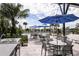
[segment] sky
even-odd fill
[[[29,15],[29,17],[27,17],[24,19],[18,19],[20,25],[24,28],[23,23],[23,22],[27,22],[28,23],[27,26],[28,27],[36,25],[39,26],[40,25],[44,25],[42,23],[37,20],[39,20],[44,18],[48,16],[62,15],[61,14],[61,13],[58,5],[53,3],[21,3],[24,7],[24,9],[29,9],[30,10]],[[78,13],[79,9],[79,8],[73,7],[69,7],[68,15],[69,14],[74,14],[79,17],[79,11]],[[79,23],[79,20],[76,21],[67,23],[66,24],[66,28],[68,26],[72,28],[73,27],[75,27],[76,23]],[[62,24],[61,25],[62,27]]]

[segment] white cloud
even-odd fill
[[[58,6],[57,4],[45,3],[40,3],[42,4],[38,3],[33,3],[31,4],[23,4],[24,6],[24,8],[26,8],[30,9],[30,13],[35,14],[43,13],[47,15],[47,16],[52,14],[52,15],[56,13],[57,12],[54,12],[57,10]],[[55,10],[55,11],[54,11],[54,10]]]

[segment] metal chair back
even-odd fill
[[[65,56],[68,55],[72,55],[73,57],[73,45],[65,45],[63,48],[63,53]]]

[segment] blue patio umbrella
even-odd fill
[[[38,26],[38,28],[42,28],[46,29],[47,27],[51,27],[49,26],[44,25],[42,26]]]
[[[49,16],[38,21],[42,22],[40,23],[52,24],[59,24],[69,22],[74,21],[78,19],[79,19],[79,17],[78,17],[73,14],[70,14],[66,15],[59,15],[53,16]]]
[[[35,31],[35,30],[37,27],[35,24],[34,26],[30,26],[30,28],[31,28],[34,33]],[[34,29],[34,30],[33,31],[33,29]]]
[[[66,15],[62,15],[50,16],[44,18],[38,21],[42,22],[40,23],[51,24],[63,24],[67,22],[75,21],[75,20],[79,19],[79,17],[78,17],[73,14],[68,14]],[[63,27],[63,29],[64,29],[64,28]]]
[[[51,27],[49,26],[44,25],[38,26],[34,25],[36,26],[32,26],[30,27],[34,29],[38,28],[42,28]]]
[[[38,28],[43,27],[50,27],[48,26],[38,26]]]
[[[31,28],[39,28],[46,27],[50,27],[48,26],[31,26]]]
[[[30,28],[37,28],[39,26],[33,25],[35,26],[31,26]]]

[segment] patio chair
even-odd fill
[[[45,41],[45,37],[41,35],[39,37],[41,42],[44,41]]]
[[[72,55],[73,57],[73,45],[65,45],[63,48],[63,55],[66,56]]]
[[[40,38],[42,43],[41,54],[42,56],[43,49],[45,51],[44,55],[46,56],[47,52],[49,48],[49,41],[53,41],[53,39],[50,39],[50,36],[42,36],[42,38]]]
[[[1,39],[6,35],[4,33],[0,33],[0,39]]]
[[[73,43],[79,44],[79,40],[74,40],[75,42]]]
[[[67,37],[66,36],[61,38],[62,42],[66,42],[67,41]]]
[[[61,38],[63,37],[59,34],[60,35],[57,35],[56,39],[59,40],[63,39]]]
[[[20,55],[20,42],[17,46],[17,50],[19,50],[19,57]]]
[[[45,38],[42,40],[42,44],[41,53],[42,56],[43,49],[45,51],[44,55],[46,56],[47,52],[49,48],[49,40],[48,42]]]
[[[63,56],[63,51],[62,50],[63,46],[61,45],[54,45],[50,44],[49,46],[48,55],[51,56]]]
[[[54,46],[53,44],[49,44],[48,55],[49,56],[53,56]]]
[[[72,45],[73,41],[72,39],[72,41],[68,40],[66,40],[67,45]]]

